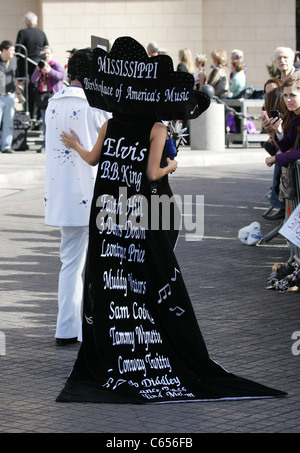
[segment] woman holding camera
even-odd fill
[[[36,92],[36,102],[37,106],[40,110],[43,123],[43,140],[42,147],[37,152],[42,153],[45,149],[45,135],[46,137],[45,113],[48,103],[48,99],[62,88],[63,88],[63,82],[65,75],[63,66],[53,60],[53,54],[52,49],[48,46],[44,46],[42,53],[42,59],[38,63],[31,77],[31,82],[38,84]]]

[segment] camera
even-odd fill
[[[38,66],[40,69],[45,68],[43,67],[47,64],[45,60],[46,58],[46,54],[43,52],[41,52],[41,59],[38,63]]]
[[[38,66],[40,69],[44,68],[44,67],[46,64],[47,63],[43,60],[41,60],[38,62]]]

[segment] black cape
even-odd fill
[[[152,186],[145,174],[149,149],[149,138],[155,120],[116,116],[108,122],[106,137],[100,160],[91,212],[89,244],[86,269],[83,316],[83,340],[76,362],[63,390],[57,398],[58,402],[146,403],[271,397],[281,396],[285,393],[234,375],[228,372],[210,358],[193,310],[174,252],[177,234],[176,227],[176,210],[170,209],[170,226],[163,225],[158,221],[168,216],[165,204],[159,211],[151,204],[153,197],[165,194],[168,201],[172,195],[167,176]]]

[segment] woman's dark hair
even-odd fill
[[[283,90],[281,86],[279,86],[266,93],[264,98],[265,100],[265,108],[270,118],[271,114],[271,110],[277,110],[281,113],[281,117],[283,117],[287,112],[287,108],[285,104],[283,94]]]
[[[271,78],[266,81],[264,85],[264,94],[266,94],[266,89],[267,85],[272,84],[276,84],[278,86],[282,86],[282,80],[274,77],[275,78]]]
[[[296,85],[298,90],[300,91],[300,71],[296,71],[293,75],[289,77],[283,82],[282,89],[284,90],[285,87],[290,87],[294,85],[295,84]],[[286,132],[289,130],[291,121],[295,118],[295,114],[294,112],[287,109],[287,113],[285,114],[283,118],[283,122],[282,126],[284,131]],[[298,121],[297,126],[297,131],[300,132],[300,121]]]

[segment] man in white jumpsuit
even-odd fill
[[[73,129],[80,138],[81,142],[86,149],[92,149],[97,139],[99,130],[104,122],[111,116],[107,113],[89,106],[81,84],[76,75],[76,60],[84,58],[91,51],[85,50],[79,50],[69,61],[68,68],[69,72],[70,86],[62,89],[50,99],[46,112],[46,176],[45,199],[45,224],[60,227],[61,236],[60,251],[60,257],[62,265],[59,275],[58,290],[58,315],[55,336],[57,345],[61,346],[81,340],[82,305],[83,291],[83,278],[88,240],[88,228],[91,204],[97,168],[89,165],[73,150],[65,147],[61,141],[61,132]]]

